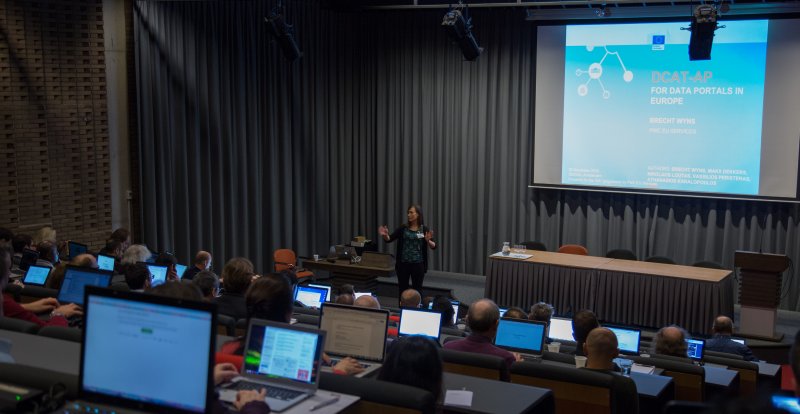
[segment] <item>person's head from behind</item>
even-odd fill
[[[600,326],[595,314],[589,310],[580,310],[574,315],[572,320],[573,336],[576,342],[583,343],[590,332],[594,329]]]
[[[78,255],[70,261],[70,265],[81,267],[96,269],[98,268],[97,259],[92,255],[87,253],[83,253]]]
[[[37,246],[37,250],[39,253],[39,259],[44,260],[52,264],[55,264],[59,262],[59,257],[58,253],[57,246],[54,242],[48,241],[42,241]]]
[[[114,230],[109,237],[109,240],[114,240],[119,242],[121,246],[123,253],[131,244],[131,240],[130,233],[127,229],[123,228],[119,228]]]
[[[349,295],[355,296],[355,290],[354,285],[350,284],[343,284],[338,290],[339,294],[351,294]]]
[[[290,321],[293,310],[293,291],[290,282],[284,276],[272,274],[259,278],[252,283],[247,290],[245,297],[248,318],[254,318],[287,323]]]
[[[419,308],[421,301],[421,296],[419,292],[414,289],[407,289],[401,293],[400,304],[400,308]]]
[[[249,260],[242,257],[237,257],[229,260],[225,265],[222,271],[221,277],[225,294],[244,294],[247,290],[255,273],[253,263]]]
[[[661,328],[654,337],[652,344],[655,353],[657,354],[687,358],[687,350],[688,346],[686,340],[687,335],[684,330],[677,326],[674,325]]]
[[[206,251],[198,251],[193,262],[194,265],[199,269],[207,270],[211,268],[212,262],[212,257],[210,253]]]
[[[39,244],[44,241],[48,241],[56,245],[57,241],[56,232],[51,226],[46,226],[39,229],[35,234],[33,238],[34,244]]]
[[[334,302],[337,304],[352,305],[354,304],[354,298],[353,294],[347,293],[342,293],[338,295],[337,296]]]
[[[716,317],[713,324],[712,329],[713,334],[721,335],[725,335],[729,336],[733,334],[733,323],[732,319],[723,315],[719,315],[721,316]]]
[[[517,307],[510,307],[512,308],[508,308],[506,312],[502,315],[503,318],[514,319],[520,319],[524,320],[528,319],[528,315],[521,308]]]
[[[604,369],[609,370],[613,368],[613,359],[619,355],[618,340],[616,336],[610,329],[599,327],[590,331],[583,346],[583,352],[587,359],[587,367],[595,369]]]
[[[121,261],[122,264],[134,264],[140,262],[145,262],[149,260],[152,254],[148,248],[144,245],[139,244],[135,244],[128,247],[124,252]]]
[[[446,327],[455,325],[453,321],[455,312],[449,299],[441,295],[437,295],[433,300],[431,309],[441,313],[441,325]]]
[[[197,286],[190,283],[183,283],[179,281],[167,282],[151,288],[147,289],[146,293],[158,296],[167,297],[186,300],[199,301],[203,300],[202,294]]]
[[[394,342],[390,348],[378,377],[379,380],[412,386],[431,392],[436,401],[440,400],[443,377],[443,365],[437,345],[431,339],[416,335],[402,337]]]
[[[418,227],[424,225],[424,218],[422,209],[420,205],[416,204],[411,204],[407,209],[407,216],[408,224],[411,225],[415,223]]]
[[[495,336],[500,317],[499,307],[491,299],[481,299],[472,303],[469,308],[466,323],[474,335],[475,334],[492,338]]]
[[[107,240],[105,246],[98,253],[108,256],[113,257],[119,260],[121,260],[123,256],[123,244],[117,240],[111,239]]]
[[[33,246],[33,240],[31,236],[26,234],[15,234],[11,242],[13,249],[15,253],[22,253],[26,248],[30,250]]]
[[[171,272],[175,271],[175,267],[178,263],[177,259],[172,253],[168,252],[163,252],[158,254],[154,262],[155,264],[167,266],[168,270]]]
[[[143,290],[149,288],[152,282],[152,275],[147,265],[140,263],[126,265],[124,272],[126,282],[130,290]]]
[[[369,308],[376,309],[381,309],[380,304],[377,298],[371,295],[364,295],[354,300],[353,305],[359,307]]]
[[[0,227],[0,243],[4,244],[8,244],[12,242],[14,238],[15,237],[13,232],[9,229],[8,228]]]
[[[544,302],[539,302],[533,305],[532,305],[530,310],[529,319],[536,321],[544,322],[549,325],[551,319],[554,313],[554,309],[552,305]]]
[[[204,270],[198,273],[191,281],[194,284],[201,290],[203,297],[207,300],[211,300],[217,296],[219,288],[219,279],[216,274],[209,270]]]

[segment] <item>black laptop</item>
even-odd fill
[[[83,267],[68,265],[65,271],[65,276],[58,294],[57,299],[61,304],[74,303],[82,306],[84,298],[84,287],[89,286],[108,287],[111,282],[113,272]]]

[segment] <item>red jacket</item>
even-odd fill
[[[54,316],[47,321],[44,321],[36,316],[35,314],[27,310],[14,300],[12,296],[8,294],[4,294],[3,301],[3,316],[32,322],[41,327],[46,326],[69,326],[67,319],[62,316]]]

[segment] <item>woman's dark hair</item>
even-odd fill
[[[167,282],[147,290],[146,293],[157,296],[168,297],[186,300],[198,301],[198,302],[203,300],[202,293],[198,287],[190,283],[183,283],[175,281],[176,282]]]
[[[287,323],[289,322],[288,318],[293,311],[293,293],[291,285],[287,279],[280,275],[269,275],[260,278],[253,282],[247,290],[245,296],[248,318],[255,318]]]
[[[441,325],[445,327],[453,326],[453,317],[455,312],[449,299],[441,295],[437,295],[433,300],[432,305],[432,310],[436,311],[441,312]]]
[[[443,366],[438,347],[432,340],[421,336],[412,335],[400,338],[393,343],[387,355],[378,377],[379,380],[412,386],[430,391],[436,401],[439,401],[442,389],[443,371]]]
[[[413,204],[408,206],[407,211],[413,207],[418,215],[417,224],[421,228],[424,224],[423,212],[421,207],[417,204]]]
[[[224,289],[226,293],[243,293],[247,290],[251,283],[252,276],[254,275],[254,267],[251,261],[242,257],[237,257],[229,260],[223,268],[221,276]]]
[[[119,243],[124,243],[128,240],[130,236],[130,232],[127,229],[123,228],[119,228],[112,232],[113,233],[109,236],[109,240],[115,240],[121,242]]]

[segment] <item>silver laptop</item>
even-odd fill
[[[557,341],[562,343],[567,342],[574,342],[572,323],[571,319],[566,318],[552,317],[549,324],[548,331],[548,337],[553,341]]]
[[[220,391],[220,400],[231,402],[235,401],[237,391],[242,390],[259,390],[263,388],[267,390],[266,402],[273,412],[281,412],[316,393],[318,386],[321,361],[325,340],[324,331],[257,319],[251,319],[247,336],[241,375],[235,378]]]
[[[339,358],[350,356],[357,360],[365,370],[356,376],[362,377],[369,375],[381,367],[385,356],[387,331],[389,316],[389,311],[326,303],[322,307],[320,318],[320,329],[328,333],[328,339],[325,344],[325,352],[329,355],[337,358],[332,358],[332,365],[338,362]]]

